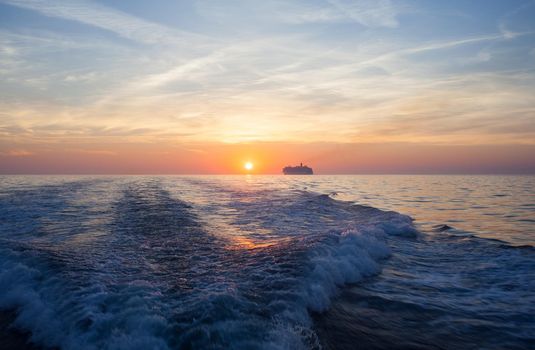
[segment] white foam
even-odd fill
[[[307,273],[301,278],[293,282],[300,284],[291,290],[299,296],[289,301],[274,300],[271,306],[277,305],[282,311],[278,315],[278,322],[286,325],[280,328],[277,338],[281,339],[280,348],[296,348],[296,341],[304,348],[309,348],[311,320],[309,312],[323,312],[329,308],[331,300],[342,286],[360,281],[364,278],[380,273],[381,269],[381,260],[387,258],[391,253],[387,243],[387,234],[406,235],[412,235],[415,231],[410,224],[410,218],[401,216],[398,220],[391,221],[386,227],[383,222],[362,225],[340,232],[331,232],[323,239],[315,244],[312,250],[308,253],[307,266]],[[295,328],[308,330],[308,332],[300,332],[290,333],[294,338],[292,347],[285,347],[289,343],[287,330]]]
[[[214,341],[236,348],[293,349],[319,347],[318,339],[312,330],[311,312],[322,312],[328,309],[339,288],[380,272],[382,260],[390,254],[387,242],[388,235],[412,235],[416,232],[409,217],[335,201],[328,197],[299,194],[295,197],[280,196],[271,201],[261,198],[251,207],[244,205],[237,212],[253,223],[262,223],[262,227],[272,229],[274,235],[282,235],[303,243],[297,247],[281,245],[276,253],[279,259],[256,260],[255,271],[268,290],[258,290],[260,303],[244,296],[256,288],[249,273],[243,280],[236,277],[241,271],[240,261],[236,260],[232,266],[201,265],[195,268],[214,268],[210,273],[221,274],[218,284],[209,278],[200,286],[195,285],[195,294],[185,301],[175,300],[177,296],[165,294],[166,289],[159,286],[157,276],[132,276],[127,284],[114,281],[130,271],[124,264],[136,263],[116,250],[98,257],[103,263],[88,256],[70,266],[53,268],[47,265],[48,255],[39,256],[29,242],[30,249],[21,252],[8,248],[0,248],[0,309],[17,309],[16,326],[31,331],[31,341],[47,346],[68,349],[166,349],[175,343],[203,347]],[[86,262],[94,265],[94,270],[81,277],[77,268]],[[294,270],[269,265],[273,261],[281,265],[295,263]],[[213,252],[222,265],[229,261]],[[177,322],[185,315],[192,317]],[[267,249],[264,258],[272,253]],[[324,232],[327,225],[331,232]],[[239,228],[239,223],[231,222]]]
[[[312,252],[310,260],[311,271],[306,280],[307,299],[309,308],[314,311],[324,311],[330,306],[330,298],[336,293],[337,288],[346,284],[358,282],[364,277],[378,273],[380,268],[377,260],[387,257],[390,253],[383,236],[385,232],[376,227],[367,227],[349,230],[333,236],[335,242],[323,243]]]
[[[14,326],[31,331],[31,341],[49,347],[60,347],[64,349],[167,349],[167,343],[161,336],[161,331],[167,327],[166,319],[150,308],[146,299],[147,290],[142,291],[136,286],[132,290],[124,289],[122,295],[107,292],[94,285],[83,287],[71,287],[35,259],[22,258],[21,254],[9,249],[0,249],[0,276],[0,309],[16,309],[17,313]],[[111,311],[102,311],[101,306],[108,303]]]

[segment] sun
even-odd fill
[[[248,171],[252,170],[254,168],[254,164],[251,162],[247,162],[244,164],[244,168]]]

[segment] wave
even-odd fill
[[[388,242],[394,253],[384,264],[384,270],[378,278],[346,288],[343,293],[317,321],[315,328],[326,346],[338,349],[353,349],[355,338],[363,348],[409,348],[442,349],[476,348],[495,349],[518,349],[529,348],[534,339],[533,326],[535,275],[535,261],[532,248],[503,245],[501,241],[447,232],[423,234],[420,240],[391,237]]]
[[[29,215],[9,217],[5,227],[16,231],[3,233],[0,262],[0,309],[17,311],[14,326],[31,332],[31,341],[42,346],[72,349],[263,348],[283,349],[320,348],[310,313],[326,311],[340,288],[381,272],[382,263],[391,253],[388,243],[388,236],[415,236],[417,232],[408,216],[334,200],[330,197],[302,191],[231,191],[211,200],[209,210],[193,203],[178,200],[174,192],[158,181],[147,183],[144,179],[115,183],[81,184],[73,194],[71,187],[37,188],[34,193],[40,200],[21,203],[10,211],[25,210],[28,214],[39,209],[39,222],[32,222]],[[50,211],[43,205],[53,194],[59,202]],[[99,195],[87,197],[88,193],[84,186],[97,186]],[[105,220],[100,210],[91,210],[92,206],[107,208]],[[212,196],[204,189],[194,192],[199,196]],[[0,204],[4,208],[13,204],[5,197]],[[244,240],[251,242],[250,247],[235,243]],[[24,235],[17,236],[17,227],[23,227]],[[27,191],[27,200],[33,196]]]
[[[494,243],[500,248],[513,249],[522,249],[526,250],[535,249],[534,245],[526,244],[515,244],[500,239],[487,237],[482,237],[474,233],[461,230],[449,225],[445,224],[438,224],[432,226],[432,231],[439,233],[442,235],[449,235],[455,237],[468,237],[474,240],[478,240],[483,242]]]

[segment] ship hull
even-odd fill
[[[312,169],[284,169],[283,172],[284,175],[313,175],[313,173]]]
[[[313,173],[313,169],[301,163],[299,166],[287,166],[282,169],[283,174],[286,175],[312,175]]]

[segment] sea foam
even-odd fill
[[[210,203],[209,211],[193,200],[187,204],[175,198],[175,194],[157,182],[113,183],[113,197],[98,196],[94,205],[108,208],[106,221],[101,219],[102,211],[72,210],[68,203],[79,202],[67,186],[51,216],[47,215],[45,203],[36,202],[46,226],[29,224],[36,228],[20,236],[3,233],[0,257],[0,308],[17,311],[14,326],[31,332],[31,341],[44,346],[68,349],[103,349],[240,348],[277,349],[320,348],[320,343],[313,329],[311,313],[326,311],[339,288],[380,272],[382,260],[391,254],[388,244],[388,235],[415,235],[410,217],[334,200],[326,196],[300,191],[242,191],[234,189],[217,190],[220,196],[215,198],[202,183],[194,191],[199,202]],[[236,232],[251,244],[247,246],[233,244]],[[10,229],[25,224],[13,216],[8,225]],[[90,183],[79,186],[75,196],[84,195],[84,186],[98,186]],[[37,189],[40,198],[49,198],[48,189]],[[216,222],[213,228],[200,219],[205,216]],[[31,205],[20,203],[27,210],[33,210]],[[67,216],[57,208],[69,211]]]

